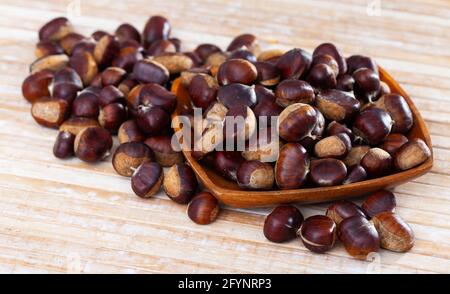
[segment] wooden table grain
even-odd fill
[[[316,0],[240,1],[210,0],[186,1],[55,1],[0,1],[0,272],[7,273],[79,273],[384,273],[450,273],[450,2],[446,0],[421,0],[399,1],[377,0]],[[21,96],[21,83],[28,73],[27,67],[34,58],[33,53],[39,27],[51,18],[68,14],[79,32],[89,34],[96,29],[112,31],[122,22],[129,21],[140,28],[153,13],[169,17],[173,26],[173,35],[182,39],[184,48],[191,49],[201,42],[213,42],[225,47],[232,36],[246,32],[257,34],[265,47],[291,48],[295,46],[311,50],[323,41],[335,42],[346,55],[365,54],[372,56],[398,80],[414,100],[424,117],[432,135],[435,157],[434,169],[425,176],[395,189],[398,201],[398,212],[412,225],[417,239],[415,247],[405,255],[382,250],[368,261],[359,261],[348,256],[341,244],[325,255],[312,254],[297,240],[282,245],[267,242],[262,233],[263,219],[269,209],[243,210],[224,208],[218,220],[210,226],[197,226],[187,219],[184,206],[176,205],[161,193],[153,199],[141,200],[133,195],[128,179],[118,176],[113,170],[109,161],[90,166],[77,160],[60,161],[54,158],[51,151],[56,132],[36,125],[29,114],[30,106]],[[305,215],[323,214],[327,204],[299,207]]]

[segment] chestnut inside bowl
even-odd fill
[[[198,177],[205,187],[210,190],[219,201],[229,206],[242,208],[268,206],[276,204],[289,203],[315,203],[331,201],[364,195],[385,188],[391,188],[414,179],[426,173],[432,168],[433,160],[432,142],[428,130],[422,117],[409,96],[400,86],[383,68],[379,67],[379,72],[381,80],[387,83],[391,89],[392,93],[396,93],[402,95],[406,100],[410,107],[414,117],[414,124],[407,138],[420,138],[428,145],[431,151],[431,156],[426,162],[412,169],[379,178],[372,179],[352,184],[329,187],[307,188],[288,190],[256,191],[243,190],[237,184],[222,177],[213,171],[199,164],[191,155],[190,151],[184,151],[184,155]],[[185,88],[181,84],[180,79],[176,79],[172,86],[172,90],[178,98],[179,104],[178,110],[175,112],[174,117],[181,112],[182,107],[190,100],[189,95]]]

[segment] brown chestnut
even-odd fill
[[[338,225],[343,221],[343,220],[356,215],[360,216],[365,217],[364,213],[359,206],[358,207],[355,203],[345,200],[341,200],[336,202],[335,202],[329,206],[326,212],[326,215],[331,219]]]
[[[348,74],[343,74],[345,75],[338,76],[337,80],[336,89],[339,90],[347,92],[349,92],[353,91],[354,82],[355,82],[352,76]]]
[[[387,190],[379,190],[369,195],[362,205],[362,209],[369,218],[371,218],[380,213],[385,212],[395,212],[396,206],[396,199],[393,193]]]
[[[364,145],[360,145],[358,146],[354,146],[350,151],[344,160],[343,160],[347,167],[350,167],[355,165],[359,165],[362,159],[367,153],[371,148],[369,147],[371,146]]]
[[[139,127],[141,131],[142,131],[146,134],[151,136],[158,135],[162,133],[167,130],[170,126],[171,119],[169,114],[162,108],[157,106],[140,106],[138,110],[136,120]]]
[[[119,42],[123,42],[129,40],[133,40],[139,43],[141,42],[141,36],[138,30],[132,25],[127,23],[123,23],[116,29],[115,34]]]
[[[59,44],[62,48],[65,53],[69,55],[71,55],[73,51],[73,49],[77,44],[86,39],[85,36],[82,35],[77,33],[72,32],[63,37],[59,42]]]
[[[411,128],[414,121],[412,113],[410,108],[408,104],[405,99],[401,96],[397,94],[388,94],[383,96],[378,100],[374,103],[375,107],[381,108],[382,109],[389,113],[393,121],[392,132],[401,133],[403,134],[408,132]]]
[[[171,30],[171,26],[169,22],[165,17],[156,15],[151,17],[150,18],[145,25],[142,37],[143,39],[144,47],[146,48],[154,41],[162,39],[167,40],[170,36]]]
[[[354,141],[355,138],[354,137],[352,130],[347,127],[346,125],[339,123],[335,121],[332,121],[327,127],[327,128],[326,132],[328,136],[338,135],[337,134],[343,133],[348,135],[351,141]]]
[[[100,127],[90,127],[82,130],[77,134],[75,139],[74,146],[75,153],[78,158],[84,161],[89,162],[96,162],[101,160],[108,156],[113,144],[111,135],[108,131]]]
[[[260,84],[267,87],[271,87],[277,85],[280,81],[280,73],[277,67],[273,64],[269,62],[265,62],[259,61],[254,63],[255,66],[257,70],[258,76],[258,80],[259,84]]]
[[[313,55],[313,59],[311,65],[311,69],[315,67],[317,65],[322,64],[326,65],[330,68],[332,73],[333,73],[335,78],[339,76],[339,66],[335,58],[328,54],[322,54],[320,55]]]
[[[95,41],[97,42],[101,40],[104,36],[112,36],[107,32],[102,30],[98,30],[96,31],[91,34],[91,38]]]
[[[272,91],[260,85],[255,85],[255,92],[257,99],[257,104],[253,107],[253,111],[257,119],[261,119],[261,117],[266,117],[267,125],[270,126],[272,122],[272,118],[278,117],[283,110],[281,106],[276,103],[276,97]]]
[[[220,85],[226,85],[234,83],[246,84],[247,85],[252,85],[255,81],[257,77],[257,70],[255,66],[250,62],[246,60],[242,59],[230,59],[220,65],[217,75],[217,80]]]
[[[192,60],[193,64],[192,68],[196,68],[199,67],[203,64],[203,60],[194,52],[183,52],[183,54],[190,58]]]
[[[157,162],[163,167],[170,167],[176,164],[180,164],[184,162],[184,157],[181,152],[177,151],[179,146],[176,146],[176,151],[171,145],[176,143],[172,141],[172,136],[168,135],[162,135],[158,136],[153,136],[146,139],[144,143],[152,149],[155,155],[156,162]]]
[[[222,63],[223,63],[228,60],[229,54],[230,53],[224,52],[216,52],[207,57],[205,64],[206,66],[211,68],[211,74],[214,76],[216,76],[218,69]]]
[[[104,70],[101,74],[102,81],[102,85],[105,87],[111,85],[116,86],[116,88],[125,77],[126,77],[127,73],[124,69],[117,67],[108,67],[108,68]]]
[[[135,63],[143,59],[143,55],[140,49],[141,48],[131,47],[125,47],[120,49],[120,50],[114,59],[111,64],[114,68],[115,67],[121,68],[128,72],[132,72],[134,67]]]
[[[280,106],[286,107],[295,103],[313,104],[315,100],[314,90],[309,84],[304,81],[298,80],[289,79],[281,82],[276,88],[275,93],[276,97],[276,101]]]
[[[355,55],[351,56],[346,59],[347,67],[348,68],[346,73],[350,75],[354,75],[352,74],[357,70],[361,68],[366,68],[370,69],[376,73],[378,76],[378,67],[374,61],[369,57],[364,56],[360,55]]]
[[[131,185],[132,189],[136,195],[142,198],[149,198],[153,196],[158,192],[161,187],[164,177],[164,173],[162,167],[157,163],[148,161],[141,164],[134,172],[131,179]]]
[[[243,34],[237,36],[232,40],[227,48],[227,51],[231,52],[240,49],[245,49],[253,52],[257,50],[258,50],[258,44],[256,36],[252,34]]]
[[[192,79],[189,85],[188,90],[191,97],[192,102],[194,106],[202,108],[205,111],[216,99],[219,86],[215,78],[209,75],[205,74],[196,74]]]
[[[361,165],[366,171],[369,176],[373,178],[384,176],[392,172],[392,159],[391,155],[382,149],[378,148],[371,148],[361,160]]]
[[[163,85],[169,80],[169,73],[168,69],[161,64],[153,60],[148,59],[144,59],[136,62],[133,69],[133,75],[136,80],[142,83],[155,83]]]
[[[317,253],[324,253],[328,251],[334,247],[336,239],[336,225],[334,221],[330,218],[326,216],[320,215],[317,215],[306,218],[298,231],[298,234],[302,241],[305,247],[311,251]]]
[[[303,76],[309,70],[312,60],[312,56],[307,52],[302,49],[295,48],[287,52],[280,56],[276,64],[280,72],[282,79],[297,79]]]
[[[393,123],[392,119],[389,114],[385,111],[381,109],[375,108],[369,108],[362,111],[355,119],[353,126],[353,131],[356,136],[362,138],[363,140],[371,145],[377,145],[381,143],[390,133],[392,128]]]
[[[230,84],[219,88],[217,98],[225,107],[230,108],[236,105],[244,105],[249,107],[253,107],[256,103],[256,95],[254,86],[249,86],[241,84]]]
[[[211,193],[207,192],[200,192],[191,200],[188,206],[187,210],[187,214],[190,219],[194,222],[200,225],[205,225],[210,224],[215,221],[219,213],[220,209],[219,203],[215,197]]]
[[[242,188],[246,189],[259,190],[267,190],[272,188],[274,183],[274,170],[271,164],[255,161],[244,161],[240,166],[237,172],[237,179],[238,185]]]
[[[35,51],[35,55],[37,59],[47,56],[52,55],[63,54],[64,50],[57,44],[53,42],[49,41],[40,41],[36,46]]]
[[[49,70],[55,72],[60,70],[64,68],[68,65],[69,61],[69,57],[67,55],[63,54],[59,54],[55,55],[50,55],[42,57],[33,62],[30,66],[30,74],[34,74],[41,71],[45,70]]]
[[[97,118],[99,114],[99,104],[98,99],[99,101],[98,95],[88,91],[83,91],[76,97],[72,104],[72,114],[78,117]]]
[[[73,156],[74,154],[74,147],[75,135],[71,134],[70,132],[64,131],[63,132],[59,132],[59,133],[56,139],[53,149],[53,153],[55,157],[62,159],[68,158]]]
[[[22,93],[25,99],[32,103],[38,99],[43,98],[49,98],[50,94],[49,87],[53,79],[54,75],[52,71],[48,70],[45,70],[29,75],[24,81],[22,85]]]
[[[332,120],[339,122],[350,119],[357,114],[360,109],[361,105],[359,101],[350,93],[332,89],[328,90],[320,91],[316,98],[316,105],[317,107],[327,119]]]
[[[122,104],[118,103],[113,103],[107,105],[101,109],[99,113],[98,120],[101,126],[112,133],[116,134],[122,123],[127,120],[127,110]]]
[[[335,45],[331,43],[323,43],[316,47],[313,53],[313,57],[316,58],[319,56],[324,55],[328,55],[332,57],[336,62],[338,65],[338,74],[336,74],[337,77],[339,73],[340,74],[345,74],[347,71],[347,63],[345,59],[338,49],[337,49]]]
[[[55,73],[52,85],[52,97],[56,99],[62,99],[66,101],[70,104],[74,100],[80,90],[81,91],[83,88],[83,83],[80,77],[74,69],[70,68],[65,68]]]
[[[98,102],[101,107],[104,107],[108,105],[113,103],[117,103],[124,104],[125,98],[124,94],[116,87],[112,85],[111,85],[104,87],[99,94],[99,98]]]
[[[31,114],[35,121],[41,125],[46,127],[53,128],[58,128],[64,121],[67,117],[69,113],[69,108],[68,104],[65,100],[59,99],[41,98],[33,102],[31,109]]]
[[[414,245],[415,239],[414,234],[412,230],[408,224],[398,215],[394,213],[390,212],[384,212],[374,216],[372,220],[375,227],[379,234],[381,243],[381,247],[391,251],[398,252],[406,252],[410,250]]]
[[[335,74],[332,67],[331,67],[326,64],[321,63],[314,66],[310,70],[308,75],[307,80],[313,87],[320,89],[333,89],[337,87],[337,82]]]
[[[100,127],[99,123],[98,123],[97,119],[88,118],[80,117],[72,117],[62,123],[60,127],[59,126],[59,131],[62,132],[66,131],[71,133],[75,135],[75,136],[83,130],[83,129],[91,127]]]
[[[397,151],[398,150],[406,143],[408,142],[408,138],[401,134],[397,133],[390,133],[386,138],[381,146],[381,148],[388,152],[391,156],[394,156]]]
[[[76,55],[80,53],[81,52],[88,52],[92,54],[93,57],[93,55],[95,50],[96,44],[92,39],[84,39],[77,43],[72,49],[71,56]]]
[[[321,112],[316,108],[313,108],[316,110],[317,122],[311,133],[298,142],[310,152],[313,150],[317,142],[321,140],[324,134],[325,128],[325,123],[326,125],[325,119]]]
[[[272,242],[279,243],[287,242],[296,238],[297,236],[297,232],[304,220],[303,216],[299,209],[294,206],[290,205],[280,205],[275,208],[266,218],[264,223],[264,227],[263,231],[266,238]]]
[[[389,85],[385,82],[384,81],[380,81],[380,87],[379,91],[377,95],[377,98],[379,98],[383,96],[391,93],[391,90]]]
[[[288,143],[283,146],[280,151],[278,159],[275,166],[275,178],[277,186],[281,189],[296,189],[301,187],[305,183],[309,171],[310,163],[310,159],[308,154],[305,148],[301,145],[297,143]]]
[[[364,217],[360,215],[356,215],[345,219],[338,225],[338,237],[349,254],[359,259],[365,259],[370,253],[379,251],[380,245],[380,238],[375,226]]]
[[[323,187],[340,185],[343,182],[347,175],[347,169],[345,165],[342,161],[332,158],[325,158],[327,159],[311,160],[310,179],[317,185]]]
[[[229,59],[241,59],[254,63],[257,61],[256,57],[253,52],[250,51],[246,49],[240,48],[242,49],[239,49],[232,51],[229,57]]]
[[[343,185],[350,184],[363,181],[367,179],[368,176],[366,170],[360,165],[353,165],[348,168],[348,171],[347,178],[344,180]]]
[[[108,67],[119,52],[120,50],[120,46],[117,40],[113,36],[109,35],[105,35],[98,41],[95,47],[94,52],[94,57],[100,69],[103,69]]]
[[[309,135],[310,135],[316,124],[318,120],[316,110],[311,106],[307,104],[300,103],[296,103],[289,106],[282,111],[278,119],[279,134],[281,138],[289,142],[295,142],[299,141]]]
[[[145,136],[144,135],[140,130],[135,120],[128,120],[121,125],[118,131],[118,138],[120,143],[122,144],[128,142],[141,142],[145,140]]]
[[[154,155],[152,151],[148,146],[143,143],[139,142],[128,142],[120,145],[116,150],[113,156],[112,160],[112,164],[114,168],[118,174],[127,177],[131,177],[136,169],[143,163],[149,161],[154,161]]]
[[[98,67],[93,55],[89,52],[85,51],[81,51],[74,54],[70,57],[69,64],[79,75],[83,81],[84,85],[90,85],[98,73]]]
[[[131,91],[138,83],[137,81],[132,78],[127,78],[119,84],[117,88],[123,93],[126,98]]]
[[[394,161],[396,168],[402,170],[406,170],[417,166],[421,164],[427,160],[431,157],[431,152],[429,148],[426,144],[422,139],[412,139],[401,147],[394,155]]]
[[[370,102],[375,99],[379,92],[380,86],[380,80],[378,74],[372,70],[367,68],[360,68],[354,72],[352,76],[355,82],[353,88],[355,95],[358,99]]]
[[[280,57],[285,53],[285,51],[280,49],[269,49],[260,53],[257,57],[257,61],[260,62],[267,62],[271,63],[275,65]]]
[[[201,61],[205,62],[209,56],[215,53],[223,51],[219,48],[219,47],[213,44],[201,44],[193,51],[203,60]]]
[[[320,158],[344,158],[350,151],[352,147],[351,141],[348,135],[344,133],[339,133],[339,134],[331,136],[324,138],[316,143],[314,149],[315,155]]]
[[[156,62],[160,64],[167,69],[170,74],[178,74],[189,69],[193,67],[193,60],[189,57],[182,53],[164,53],[153,58],[154,62]]]
[[[168,113],[172,113],[175,109],[177,102],[176,96],[165,88],[158,84],[152,83],[154,84],[146,84],[141,87],[138,93],[139,104],[145,106],[149,106],[160,107]]]
[[[73,27],[69,20],[67,18],[63,17],[59,17],[54,19],[53,19],[40,28],[39,33],[39,40],[43,40],[58,41],[65,36],[73,31]]]
[[[174,43],[169,40],[160,39],[155,41],[149,46],[147,47],[146,54],[149,56],[158,56],[167,53],[176,53],[177,49]]]
[[[182,163],[183,164],[175,164],[169,169],[165,175],[163,183],[163,188],[165,192],[169,198],[177,203],[182,204],[188,204],[196,192],[198,184],[195,174],[190,166],[186,164]]]
[[[237,181],[237,172],[240,166],[245,160],[242,156],[240,152],[232,151],[216,151],[213,156],[213,166],[216,172],[222,176],[228,179],[233,181]]]

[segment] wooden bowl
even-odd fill
[[[189,151],[183,152],[187,160],[200,180],[207,189],[210,190],[219,201],[229,206],[242,208],[268,206],[276,204],[289,203],[315,203],[331,201],[364,195],[385,188],[391,188],[414,179],[426,173],[432,168],[433,162],[432,142],[428,130],[422,117],[409,96],[389,74],[380,67],[379,70],[381,80],[387,83],[393,93],[397,93],[403,96],[406,100],[410,107],[414,117],[414,124],[408,136],[410,138],[421,138],[429,146],[432,153],[430,158],[421,165],[409,170],[400,172],[380,178],[372,179],[352,184],[329,187],[309,188],[290,190],[254,191],[243,190],[235,183],[225,179],[213,171],[200,165],[191,155]],[[178,97],[179,105],[183,105],[190,100],[189,95],[178,79],[173,82],[172,90]],[[177,111],[174,116],[176,117]]]

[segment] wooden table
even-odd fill
[[[261,1],[119,1],[112,5],[107,1],[12,1],[0,0],[0,272],[167,273],[374,273],[450,273],[450,2],[446,0],[374,1],[370,0],[316,1],[295,0]],[[187,219],[184,206],[177,205],[160,193],[155,199],[141,200],[132,194],[129,179],[118,176],[113,170],[109,161],[90,166],[77,160],[62,161],[54,158],[51,149],[57,132],[37,126],[29,114],[30,106],[21,96],[21,84],[27,73],[27,67],[34,58],[33,53],[39,27],[53,17],[64,15],[67,11],[79,31],[89,35],[95,28],[113,31],[118,24],[127,20],[141,28],[151,14],[162,14],[171,18],[174,35],[183,39],[185,48],[191,49],[201,42],[213,42],[225,47],[232,36],[245,32],[256,33],[267,47],[290,48],[296,46],[311,50],[323,41],[335,42],[346,55],[361,53],[372,56],[396,78],[411,95],[426,120],[433,138],[435,157],[434,168],[429,174],[395,189],[398,202],[398,211],[412,226],[417,237],[416,246],[407,254],[398,254],[382,250],[369,261],[359,261],[350,257],[340,244],[327,255],[312,254],[296,240],[283,245],[268,243],[262,233],[262,224],[268,209],[248,210],[224,209],[217,222],[209,226],[198,226]],[[327,204],[300,207],[304,215],[323,214]]]

